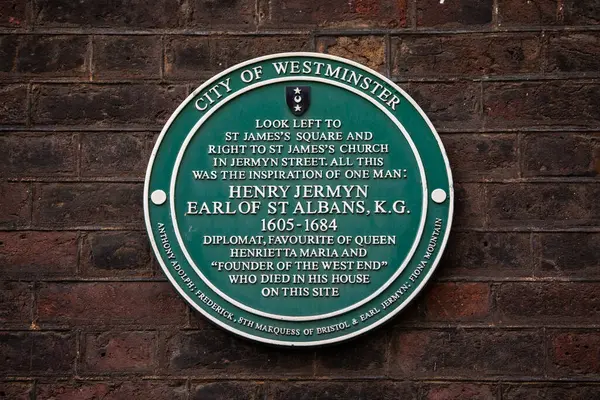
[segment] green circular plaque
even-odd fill
[[[427,116],[404,91],[380,74],[357,63],[337,57],[313,53],[284,53],[253,59],[223,71],[193,92],[177,109],[163,129],[151,157],[145,183],[144,206],[147,229],[155,253],[169,280],[189,303],[216,324],[244,337],[272,344],[291,346],[321,345],[349,339],[378,326],[400,311],[423,287],[435,269],[447,241],[452,220],[453,188],[450,169],[441,141]]]

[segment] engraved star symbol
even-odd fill
[[[294,90],[294,93],[297,94],[301,94],[301,89],[298,87],[297,86]]]
[[[298,112],[302,111],[302,107],[300,105],[296,105],[294,108],[295,113],[296,112]]]

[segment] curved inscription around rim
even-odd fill
[[[408,95],[381,75],[356,63],[336,57],[309,53],[288,53],[259,58],[230,68],[207,82],[186,99],[167,122],[153,152],[146,179],[144,201],[147,229],[156,255],[168,278],[191,305],[217,324],[237,334],[262,342],[294,346],[318,345],[345,340],[374,328],[401,310],[423,286],[435,268],[447,240],[452,217],[453,190],[449,166],[440,140],[427,117]]]

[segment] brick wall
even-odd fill
[[[0,399],[399,399],[600,399],[600,0],[444,0],[237,0],[75,1],[67,0],[0,0]],[[295,50],[321,51],[354,59],[393,78],[416,99],[433,121],[446,145],[455,176],[457,207],[453,236],[433,281],[404,313],[359,340],[325,349],[293,351],[246,342],[209,324],[177,295],[153,260],[144,231],[141,200],[144,170],[155,138],[171,112],[201,81],[235,63],[263,54]]]

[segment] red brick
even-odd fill
[[[541,38],[537,35],[527,34],[494,36],[487,34],[473,34],[475,35],[427,36],[406,35],[392,39],[392,74],[398,78],[454,76],[482,76],[524,73],[539,73],[541,64]]]
[[[408,0],[359,0],[350,2],[341,0],[334,0],[326,2],[315,2],[308,0],[259,0],[259,19],[262,25],[269,28],[309,27],[348,28],[405,27],[407,22]]]
[[[183,324],[186,319],[185,305],[170,284],[166,283],[142,282],[97,282],[95,283],[47,283],[40,286],[38,293],[38,312],[40,324],[56,324],[76,326],[135,325],[144,324],[154,326]]]
[[[30,400],[33,396],[34,391],[32,382],[0,382],[0,398],[8,400]]]
[[[87,225],[98,226],[141,226],[143,222],[142,211],[142,184],[106,183],[50,183],[36,185],[36,203],[34,207],[33,216],[35,223],[41,226],[56,227],[70,227]]]
[[[93,373],[133,372],[138,373],[152,373],[157,364],[156,355],[156,334],[153,332],[123,332],[119,333],[109,332],[103,333],[92,333],[86,334],[84,340],[83,371],[88,374]]]
[[[89,39],[85,36],[47,35],[12,35],[0,37],[2,55],[6,57],[1,63],[0,71],[11,74],[1,74],[8,76],[31,75],[49,77],[83,77],[89,75],[88,48]]]
[[[320,37],[317,42],[317,51],[349,59],[373,69],[384,74],[386,68],[385,43],[383,37],[371,36],[351,37],[343,36],[341,37]]]
[[[417,27],[459,27],[482,26],[488,25],[492,22],[493,4],[493,0],[476,0],[456,2],[446,2],[442,3],[437,0],[417,0]]]
[[[25,280],[34,280],[46,277],[56,277],[60,276],[67,277],[75,275],[77,266],[77,252],[78,234],[71,232],[47,232],[22,231],[18,232],[0,232],[0,276],[7,278]]]
[[[4,85],[0,86],[0,125],[24,125],[27,121],[27,87],[24,85],[16,85]]]
[[[542,25],[549,25],[557,23],[558,6],[558,0],[498,0],[498,24],[501,26],[520,26],[527,25],[531,26]]]
[[[490,289],[488,283],[437,283],[427,288],[425,295],[425,307],[426,305],[425,319],[429,321],[469,321],[486,319],[490,314]]]
[[[598,256],[600,253],[600,233],[544,233],[538,235],[535,245],[539,259],[536,260],[536,275],[541,276],[553,276],[570,277],[584,279],[596,279],[600,274],[600,259]]]
[[[0,281],[0,327],[17,326],[23,326],[28,327],[32,320],[33,296],[32,286],[29,283]]]
[[[54,176],[74,176],[77,171],[77,136],[73,134],[20,134],[8,134],[0,136],[0,174],[4,176],[19,177]]]
[[[550,342],[549,357],[551,361],[550,368],[550,375],[559,377],[572,376],[589,376],[596,377],[600,371],[600,332],[595,331],[591,332],[552,332],[550,335]]]
[[[522,143],[523,172],[525,176],[600,176],[600,134],[553,133],[549,134],[536,133],[523,136]]]
[[[81,262],[82,272],[85,276],[94,277],[139,276],[151,276],[152,272],[149,241],[146,234],[142,232],[94,232],[86,235],[83,244]]]
[[[466,276],[479,278],[484,277],[497,278],[523,276],[533,276],[531,241],[529,233],[495,232],[463,232],[453,231],[446,247],[442,261],[435,273],[437,277],[449,277],[453,278]]]
[[[296,352],[283,352],[274,348],[240,339],[221,329],[205,329],[198,331],[183,331],[158,340],[165,345],[163,353],[164,363],[168,367],[167,372],[175,374],[200,374],[205,377],[210,376],[244,377],[283,376],[311,376],[313,372],[314,355],[312,351]]]
[[[32,123],[44,125],[53,124],[68,125],[105,126],[111,124],[158,126],[165,122],[180,102],[184,100],[186,92],[185,88],[181,86],[140,84],[128,85],[116,85],[112,84],[100,85],[78,85],[49,84],[45,85],[34,85],[32,92]]]
[[[448,156],[453,173],[453,177],[455,181],[474,179],[496,179],[517,178],[519,170],[519,165],[517,157],[517,140],[516,135],[500,134],[487,135],[483,134],[449,134],[441,136]]]
[[[425,112],[437,129],[443,131],[449,129],[462,129],[460,130],[479,128],[482,122],[481,111],[481,91],[479,85],[475,83],[455,82],[451,83],[410,83],[408,87],[408,92]]]
[[[565,73],[585,73],[596,74],[600,68],[600,49],[600,35],[597,33],[571,33],[567,34],[555,34],[550,36],[548,44],[548,65],[546,69],[550,73],[554,73],[558,72]]]
[[[150,155],[150,145],[153,140],[153,135],[146,133],[112,132],[87,132],[81,136],[81,172],[82,176],[101,177],[140,178],[144,177]]]
[[[516,323],[537,324],[593,324],[600,316],[600,299],[597,295],[600,289],[599,283],[553,282],[524,282],[522,283],[504,283],[497,289],[496,308],[501,322],[509,324]]]
[[[542,183],[538,184],[491,184],[487,186],[487,195],[490,201],[487,209],[491,226],[542,227],[562,227],[595,226],[600,222],[600,204],[597,200],[600,195],[600,184],[563,184]]]
[[[390,371],[392,376],[405,377],[441,377],[506,376],[542,376],[542,371],[544,353],[541,335],[537,331],[481,329],[458,329],[454,330],[416,330],[410,331],[398,330],[392,342]]]
[[[93,69],[95,78],[105,79],[116,78],[114,79],[133,78],[160,78],[160,66],[162,53],[161,38],[154,36],[114,36],[98,36],[94,38],[94,48],[93,52],[94,58],[94,64]]]
[[[596,106],[600,100],[600,86],[596,83],[573,81],[549,81],[541,82],[508,83],[484,83],[484,97],[483,104],[487,128],[513,128],[533,126],[537,128],[563,126],[597,127],[600,120],[600,109]]]
[[[6,183],[2,182],[0,185],[0,210],[3,210],[0,214],[0,227],[9,228],[28,226],[31,220],[31,191],[28,184],[16,183]]]
[[[184,381],[178,380],[167,381],[157,380],[142,381],[132,380],[125,382],[117,381],[109,381],[91,382],[87,381],[47,382],[38,383],[36,387],[37,399],[76,400],[94,400],[98,399],[115,400],[120,400],[124,399],[133,400],[182,400],[187,399],[187,391]]]
[[[488,385],[465,383],[452,383],[450,384],[430,384],[424,387],[424,400],[496,400],[498,389],[492,385]]]

